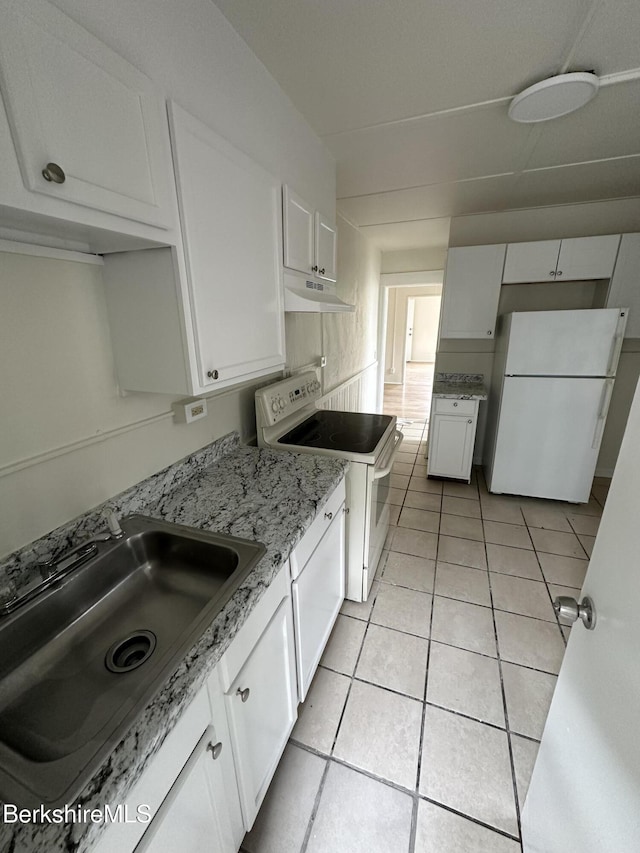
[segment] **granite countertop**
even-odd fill
[[[454,399],[487,400],[488,392],[484,382],[484,374],[442,373],[435,373],[432,393],[433,397]]]
[[[136,512],[169,521],[262,542],[268,551],[141,715],[135,720],[125,737],[88,782],[76,802],[89,809],[122,803],[191,700],[195,696],[262,595],[344,475],[350,463],[333,457],[241,446],[237,434],[232,434],[130,489],[107,503],[123,514]],[[102,829],[99,825],[73,824],[0,826],[0,849],[20,853],[71,851],[78,853],[91,849]],[[28,576],[28,562],[62,550],[82,532],[84,536],[104,526],[99,508],[55,531],[0,563],[0,582],[20,587],[19,579]]]

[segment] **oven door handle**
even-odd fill
[[[397,453],[402,443],[404,436],[402,432],[398,430],[395,430],[395,440],[388,459],[383,468],[377,469],[374,470],[373,479],[375,480],[380,479],[386,476],[390,473]]]

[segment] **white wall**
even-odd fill
[[[442,286],[438,285],[425,285],[388,287],[388,302],[386,336],[385,353],[384,382],[388,384],[402,384],[405,353],[407,306],[408,297],[440,297]]]
[[[437,344],[441,299],[440,295],[414,298],[414,314],[411,351],[409,357],[411,361],[434,362]]]
[[[447,251],[447,246],[438,246],[419,249],[388,251],[383,252],[382,257],[381,272],[385,274],[431,270],[439,270],[444,269]]]

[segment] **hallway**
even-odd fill
[[[395,415],[399,418],[407,418],[422,421],[428,419],[430,411],[434,372],[434,363],[422,362],[407,362],[406,369],[405,383],[401,385],[385,383],[384,388],[383,413]]]
[[[278,771],[252,831],[244,840],[243,851],[260,853],[519,853],[521,810],[569,630],[558,625],[551,601],[557,594],[577,595],[583,580],[607,490],[606,482],[596,483],[591,501],[585,506],[488,494],[480,470],[471,484],[426,479],[424,421],[404,425],[405,441],[392,475],[393,512],[390,532],[368,603],[345,602]]]

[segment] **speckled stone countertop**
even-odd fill
[[[122,803],[191,700],[195,696],[269,584],[348,469],[346,460],[324,456],[240,446],[237,434],[232,434],[139,484],[107,503],[125,513],[138,512],[157,518],[262,542],[268,551],[159,692],[133,724],[127,734],[86,785],[76,802],[89,809]],[[55,852],[82,853],[91,849],[102,829],[99,825],[73,824],[59,825],[0,825],[0,850],[15,853]],[[19,588],[21,577],[29,574],[28,560],[58,551],[81,531],[85,536],[104,526],[98,508],[6,559],[0,566],[0,578]]]
[[[487,400],[488,392],[484,382],[484,375],[480,374],[446,373],[437,372],[434,377],[432,396],[441,398],[479,400]]]

